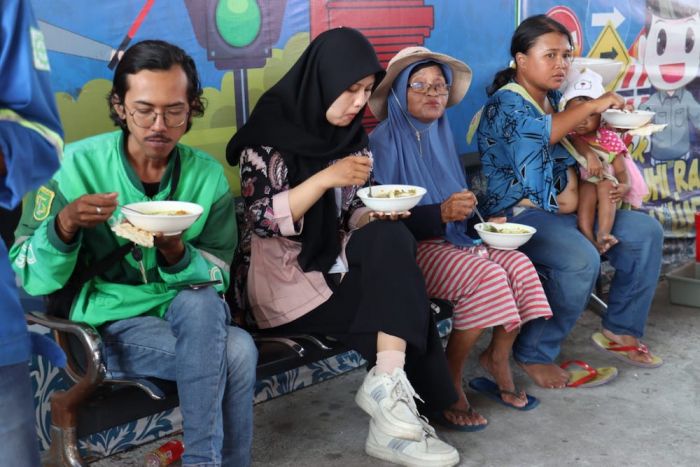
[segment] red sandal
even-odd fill
[[[622,360],[631,365],[646,368],[655,368],[660,366],[663,364],[663,360],[659,357],[652,355],[646,345],[641,343],[637,346],[631,345],[621,345],[609,339],[599,332],[593,334],[591,338],[598,348],[613,356],[618,359]],[[647,363],[634,360],[629,357],[627,353],[632,351],[636,351],[643,354],[649,355],[652,359],[652,361]]]
[[[577,388],[594,387],[606,384],[617,377],[619,371],[614,367],[607,367],[595,368],[583,361],[579,360],[570,360],[562,363],[560,367],[565,370],[574,364],[583,370],[568,370],[570,377],[566,386],[572,388]]]

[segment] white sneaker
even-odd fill
[[[417,396],[407,378],[402,368],[396,368],[391,375],[385,373],[377,374],[376,367],[369,371],[356,395],[355,400],[360,407],[371,416],[373,421],[382,432],[390,436],[408,440],[419,441],[423,439],[424,428],[414,400]]]
[[[456,465],[459,461],[459,453],[455,448],[439,439],[431,426],[425,423],[422,441],[413,441],[392,437],[382,432],[375,424],[374,420],[370,420],[369,432],[365,446],[365,450],[368,455],[384,460],[409,467],[448,467]]]

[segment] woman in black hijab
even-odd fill
[[[361,33],[348,27],[324,32],[315,38],[287,74],[261,97],[249,119],[227,145],[227,161],[240,166],[242,195],[245,203],[245,221],[234,265],[235,306],[250,310],[258,326],[297,333],[318,333],[333,336],[361,353],[371,368],[356,396],[357,403],[372,417],[366,448],[369,455],[404,464],[454,465],[460,460],[456,449],[438,439],[433,429],[418,415],[414,387],[425,402],[422,410],[442,415],[457,400],[435,325],[431,317],[423,279],[415,261],[416,242],[403,223],[381,218],[364,206],[354,193],[370,180],[371,156],[361,120],[369,96],[384,74],[370,43]],[[450,414],[456,423],[466,423],[459,414]]]

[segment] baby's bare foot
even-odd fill
[[[613,246],[620,242],[616,237],[609,233],[603,233],[599,232],[597,236],[595,244],[600,254],[603,254],[609,250]]]

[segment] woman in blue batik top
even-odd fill
[[[514,358],[538,385],[548,388],[565,387],[571,375],[554,363],[563,341],[586,306],[600,269],[600,257],[596,249],[577,229],[575,213],[577,206],[577,176],[571,154],[577,149],[583,153],[587,148],[572,145],[565,137],[581,120],[611,108],[623,108],[624,102],[620,96],[609,92],[580,106],[557,112],[561,94],[558,90],[566,78],[572,60],[572,40],[565,26],[543,15],[537,15],[523,21],[513,35],[510,49],[515,65],[498,73],[488,91],[490,96],[482,111],[477,132],[484,174],[488,181],[487,192],[480,205],[488,216],[505,213],[512,221],[536,227],[537,233],[520,250],[528,255],[544,276],[543,284],[554,314],[551,320],[536,319],[524,325],[514,346]],[[602,332],[593,334],[593,341],[611,354],[633,365],[651,367],[662,364],[638,339],[642,336],[659,275],[663,235],[659,224],[648,216],[637,212],[623,211],[619,215],[612,233],[621,243],[606,254],[616,271],[610,290],[608,309],[602,323]],[[611,201],[617,201],[625,195],[622,188],[611,191]]]

